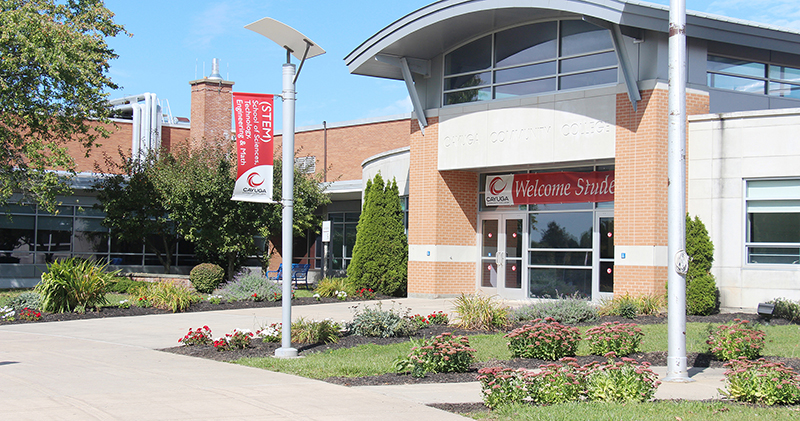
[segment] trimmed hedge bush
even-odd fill
[[[193,268],[190,273],[190,281],[196,290],[201,293],[212,293],[220,284],[224,278],[224,270],[218,265],[210,263],[202,263]]]
[[[687,313],[691,315],[708,315],[716,311],[718,307],[718,294],[714,278],[710,272],[714,259],[714,246],[710,239],[707,229],[699,217],[691,219],[687,213],[686,220],[686,252],[691,258],[686,279],[686,289]]]

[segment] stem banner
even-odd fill
[[[265,94],[239,93],[233,93],[233,105],[236,133],[237,167],[237,177],[233,193],[232,200],[268,203],[274,203],[273,196],[273,139],[274,131],[273,120],[274,102],[273,95]]]
[[[485,206],[573,203],[590,202],[606,202],[614,200],[615,179],[613,171],[594,172],[566,172],[511,174],[507,175],[487,176],[486,181]]]

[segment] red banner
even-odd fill
[[[604,172],[574,172],[534,173],[497,176],[487,176],[485,198],[485,204],[489,206],[569,203],[592,202],[605,202],[614,200],[615,179],[613,170]]]
[[[237,157],[237,178],[232,199],[237,200],[256,202],[273,202],[273,137],[274,133],[273,120],[274,104],[273,95],[244,93],[233,93],[233,107],[236,131]]]

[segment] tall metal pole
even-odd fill
[[[282,112],[282,125],[283,129],[282,142],[282,203],[283,207],[282,220],[282,265],[283,269],[282,290],[282,346],[275,351],[275,357],[297,357],[298,351],[291,347],[291,305],[292,283],[293,221],[294,158],[295,112],[295,65],[290,63],[289,51],[287,48],[287,63],[283,65],[282,94],[283,103]]]
[[[663,381],[678,382],[693,382],[688,376],[686,352],[686,284],[685,277],[688,267],[688,257],[685,251],[685,205],[686,189],[685,184],[686,104],[686,24],[685,0],[671,0],[669,18],[669,47],[668,153],[668,334],[667,374]]]

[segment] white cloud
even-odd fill
[[[708,5],[705,11],[709,13],[739,18],[755,22],[762,23],[800,30],[800,10],[797,0],[715,0]]]

